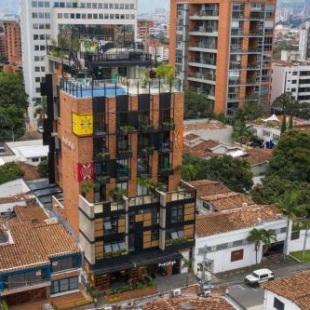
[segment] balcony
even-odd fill
[[[149,133],[154,131],[154,126],[151,124],[144,123],[140,123],[139,128],[141,132],[145,133]]]
[[[166,120],[168,121],[163,121],[161,125],[162,125],[162,130],[164,131],[168,131],[173,130],[175,125],[173,121],[171,120]]]
[[[110,176],[104,175],[98,175],[100,176],[96,176],[95,179],[95,184],[98,184],[99,186],[108,184],[109,182],[110,184]]]
[[[121,159],[128,159],[132,157],[133,155],[133,153],[131,149],[125,149],[123,150],[118,150],[118,158]]]
[[[167,176],[172,175],[174,171],[173,167],[169,166],[171,167],[159,167],[159,174],[163,176]]]
[[[133,207],[138,206],[150,204],[159,202],[159,194],[155,192],[150,195],[140,196],[132,198],[129,198],[128,203],[129,203],[129,207]]]
[[[229,79],[228,82],[229,85],[239,85],[240,83],[240,79]]]
[[[150,166],[141,164],[138,163],[137,175],[140,177],[150,177],[152,171]]]
[[[120,169],[119,168],[116,172],[116,177],[117,181],[124,182],[129,180],[130,178],[130,174],[127,167],[126,168]]]
[[[106,150],[101,151],[103,152],[97,152],[95,155],[95,160],[98,161],[108,160],[110,157],[110,153]]]
[[[167,153],[171,152],[172,148],[171,147],[171,142],[169,141],[164,141],[160,143],[159,150],[162,153]]]
[[[166,198],[166,203],[172,202],[175,201],[190,199],[195,199],[196,197],[196,189],[194,188],[195,187],[184,185],[188,183],[183,182],[177,191],[172,192],[168,192],[165,194]]]
[[[143,147],[139,147],[139,155],[142,156],[149,156],[153,154],[154,153],[155,147],[153,146],[145,146]]]
[[[132,133],[136,131],[135,127],[133,126],[127,125],[123,125],[125,126],[120,126],[119,129],[119,133],[123,135],[127,135]]]

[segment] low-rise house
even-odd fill
[[[279,214],[274,207],[267,205],[253,205],[228,211],[202,215],[197,215],[196,220],[196,234],[195,239],[196,241],[194,253],[194,270],[199,277],[199,266],[202,262],[201,252],[203,248],[208,252],[207,257],[210,266],[209,267],[212,273],[218,273],[249,266],[256,264],[256,257],[254,247],[254,243],[249,241],[248,238],[251,230],[255,229],[271,229],[275,232],[277,241],[271,245],[270,251],[276,250],[282,254],[286,232],[286,218]],[[258,264],[265,254],[262,246],[258,251]]]
[[[236,192],[231,191],[231,192],[220,194],[205,196],[200,197],[200,199],[202,203],[202,208],[200,208],[201,213],[209,212],[209,213],[225,211],[247,206],[253,204],[253,202],[250,198],[250,197],[244,194]]]
[[[269,163],[272,158],[272,149],[267,149],[247,148],[242,156],[236,158],[241,160],[245,160],[249,163],[252,173],[256,176],[265,174],[269,165]]]
[[[310,282],[310,271],[305,271],[303,272],[289,276],[273,280],[273,281],[263,283],[261,286],[265,289],[265,294],[264,303],[265,309],[292,310],[310,310],[310,294],[309,290]]]
[[[202,179],[204,180],[199,180],[187,182],[191,185],[196,188],[196,209],[198,212],[203,214],[217,212],[237,208],[247,205],[253,204],[253,203],[249,196],[239,193],[232,191],[221,182],[207,179]]]
[[[54,221],[48,218],[43,210],[37,206],[17,206],[14,208],[15,216],[8,217],[0,216],[0,298],[4,299],[10,305],[22,304],[39,299],[44,299],[61,294],[75,292],[79,291],[80,275],[82,260],[82,254],[80,249],[71,236],[60,223],[53,223]]]

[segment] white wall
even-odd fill
[[[267,290],[265,290],[264,307],[267,310],[277,309],[273,307],[274,303],[274,298],[276,298],[282,302],[284,303],[284,309],[287,310],[300,310],[300,309],[297,305],[293,303],[289,300],[285,298]]]
[[[284,93],[285,79],[285,69],[284,67],[273,64],[272,67],[273,68],[272,73],[272,81],[271,96],[270,103],[272,104],[275,99],[283,93]]]
[[[229,243],[228,248],[221,250],[210,252],[207,256],[208,259],[214,260],[213,268],[212,272],[217,273],[240,268],[248,266],[255,265],[256,261],[256,254],[253,243],[241,245],[242,246],[232,246],[232,242],[240,240],[246,240],[250,232],[253,228],[262,229],[278,229],[286,227],[286,219],[279,219],[272,221],[263,223],[260,225],[254,227],[223,233],[201,238],[196,235],[196,243],[194,251],[194,272],[196,272],[198,264],[202,262],[203,259],[201,255],[198,255],[199,248],[203,248],[205,246],[210,247],[225,243]],[[244,251],[242,260],[231,262],[231,252],[243,249]],[[277,241],[281,241],[285,240],[286,233],[279,233],[277,236]],[[262,256],[262,246],[258,252],[258,263],[260,263]]]
[[[301,230],[300,232],[299,239],[291,240],[289,235],[288,252],[291,253],[289,252],[301,251],[303,250],[304,242],[305,240],[306,230]],[[309,230],[307,234],[306,249],[310,249],[310,232]]]

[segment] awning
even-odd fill
[[[135,255],[129,255],[125,257],[119,257],[108,259],[106,259],[92,267],[95,274],[96,275],[108,273],[111,273],[122,270],[130,269],[143,266],[147,266],[157,264],[161,264],[166,263],[170,261],[175,261],[184,257],[179,252],[175,251],[162,251],[158,250],[156,251],[152,251],[141,254]]]

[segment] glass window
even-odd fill
[[[51,287],[51,294],[55,294],[78,289],[78,277],[70,277],[72,278],[60,279],[62,280],[53,281]]]
[[[178,205],[180,206],[172,206],[171,211],[171,223],[175,223],[182,222],[184,219],[184,206],[182,205]]]

